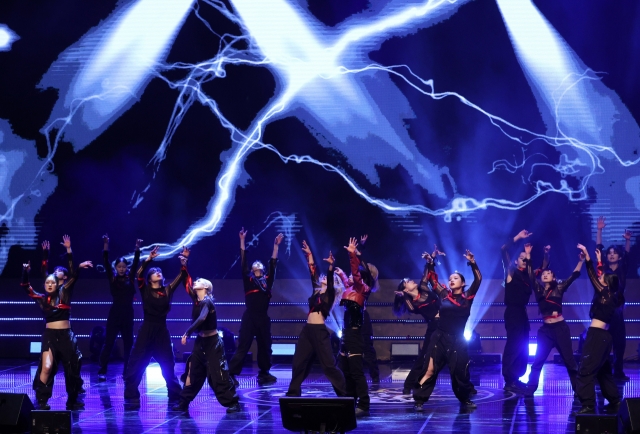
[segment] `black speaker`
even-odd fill
[[[307,432],[311,431],[320,432],[335,432],[344,433],[352,430],[357,427],[354,399],[350,397],[320,398],[282,397],[279,400],[283,427],[288,430],[298,432]]]
[[[618,414],[627,433],[640,433],[640,398],[627,398],[622,401],[619,412]]]
[[[575,434],[617,434],[622,432],[619,429],[618,416],[616,415],[578,414],[575,418],[576,423]]]
[[[53,433],[60,434],[71,434],[72,422],[71,411],[43,411],[35,410],[31,412],[31,434],[49,434]]]
[[[29,430],[30,426],[30,413],[34,408],[27,394],[0,393],[0,433],[6,433],[25,432]]]

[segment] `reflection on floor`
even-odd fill
[[[550,363],[545,365],[540,387],[534,398],[524,398],[502,391],[503,384],[499,366],[472,368],[472,380],[479,393],[473,400],[479,405],[475,411],[462,411],[451,391],[448,375],[445,371],[440,377],[434,394],[422,413],[413,412],[411,397],[402,395],[402,382],[411,366],[407,364],[381,364],[381,383],[371,391],[372,404],[370,417],[359,420],[356,432],[367,433],[377,431],[409,433],[441,432],[472,433],[524,432],[529,433],[575,433],[574,420],[571,411],[576,408],[565,367]],[[207,384],[191,405],[189,416],[170,411],[167,405],[166,388],[158,366],[154,363],[148,368],[140,388],[142,394],[140,411],[124,410],[122,364],[113,363],[106,383],[98,383],[96,364],[86,364],[82,372],[86,390],[84,411],[74,412],[74,432],[87,434],[96,432],[105,433],[278,433],[287,432],[282,426],[278,400],[286,391],[291,375],[290,365],[274,365],[272,373],[279,378],[277,384],[266,388],[258,388],[255,379],[257,368],[246,368],[239,377],[241,401],[244,412],[227,416],[224,408],[218,404]],[[3,359],[0,363],[0,392],[25,393],[34,398],[31,386],[36,367],[34,361]],[[303,396],[333,396],[332,388],[317,366],[303,385]],[[636,365],[626,365],[626,371],[632,381],[620,386],[625,397],[640,397],[640,374]],[[66,401],[63,374],[57,374],[53,397],[50,401],[52,410],[63,410]],[[180,376],[185,364],[177,364],[176,373]],[[600,404],[604,405],[599,393]]]

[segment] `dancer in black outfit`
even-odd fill
[[[356,253],[357,243],[356,238],[351,238],[348,247],[344,247],[349,251],[350,264],[353,280],[353,287],[345,289],[340,304],[345,307],[344,323],[340,348],[339,364],[345,378],[348,395],[357,399],[356,417],[369,416],[370,399],[363,366],[364,340],[361,329],[363,324],[363,312],[366,299],[372,287],[377,286],[378,274],[377,268],[371,264],[363,264]]]
[[[433,289],[441,300],[440,317],[438,328],[431,337],[429,353],[418,388],[414,392],[415,410],[422,411],[424,402],[428,401],[434,389],[438,375],[443,368],[448,365],[450,372],[452,389],[457,399],[468,408],[475,408],[476,404],[469,399],[473,389],[470,379],[468,366],[469,358],[467,349],[468,345],[464,337],[464,331],[470,312],[473,301],[482,281],[482,277],[472,253],[467,249],[465,256],[472,270],[474,279],[468,290],[464,290],[466,283],[463,275],[458,272],[451,274],[449,278],[449,288],[439,283],[437,275],[433,270],[433,258],[426,252],[422,255],[428,262],[430,267],[429,280]]]
[[[68,268],[57,267],[54,274],[47,276],[44,285],[45,293],[39,293],[34,291],[29,282],[30,263],[23,264],[23,277],[21,285],[42,310],[46,325],[41,344],[41,356],[34,379],[33,386],[36,396],[36,407],[41,410],[50,410],[48,402],[52,395],[54,380],[58,367],[58,363],[63,363],[67,396],[66,409],[71,410],[78,410],[84,408],[84,403],[77,399],[81,389],[80,368],[82,355],[77,346],[76,338],[70,326],[70,305],[74,287],[79,273],[74,270],[70,237],[65,234],[62,244],[67,250]],[[78,268],[87,268],[93,266],[90,260],[80,264]],[[47,253],[50,245],[46,240],[42,245]],[[66,273],[63,285],[58,277],[61,273]],[[45,271],[47,266],[46,259],[42,265]]]
[[[611,321],[614,315],[617,304],[618,278],[617,274],[606,274],[602,263],[600,250],[596,249],[597,265],[599,269],[596,270],[584,245],[578,244],[578,248],[582,251],[586,258],[586,266],[588,275],[595,292],[590,311],[591,323],[586,335],[576,381],[576,393],[582,405],[577,414],[594,413],[596,401],[595,384],[597,378],[602,393],[609,403],[604,410],[617,413],[620,402],[620,396],[612,372],[609,357],[612,347],[612,337],[608,330]]]
[[[168,285],[164,286],[164,277],[161,269],[157,267],[151,267],[144,278],[143,274],[153,259],[158,256],[159,247],[156,246],[139,268],[136,275],[138,285],[141,295],[144,314],[143,323],[137,334],[128,362],[124,377],[125,388],[124,393],[125,403],[131,408],[137,408],[140,404],[140,394],[138,387],[145,371],[152,357],[159,363],[167,388],[170,403],[178,400],[182,389],[174,373],[175,362],[170,334],[166,324],[167,315],[171,308],[172,299],[176,289],[188,276],[186,264],[190,251],[185,246],[180,256],[181,270],[177,277]]]
[[[504,314],[504,320],[507,337],[502,358],[502,373],[505,382],[504,391],[521,392],[526,389],[526,385],[519,380],[526,372],[528,357],[528,351],[530,324],[526,308],[530,298],[532,290],[526,268],[525,251],[520,252],[513,263],[510,257],[509,250],[516,241],[527,238],[533,234],[523,229],[515,237],[511,238],[502,246],[501,251],[505,279],[504,283],[505,291],[504,302],[506,306]],[[542,269],[547,268],[544,263]]]
[[[605,217],[599,217],[597,223],[597,228],[596,239],[597,247],[601,252],[605,252],[604,257],[605,273],[612,273],[617,275],[618,279],[618,305],[611,321],[609,330],[613,339],[613,367],[615,380],[628,382],[630,378],[624,373],[623,365],[626,346],[626,328],[624,320],[624,306],[625,302],[624,293],[626,286],[626,280],[628,269],[628,256],[631,249],[631,242],[632,232],[626,229],[622,237],[626,240],[624,250],[620,246],[612,245],[605,250],[602,240],[602,231],[606,226]]]
[[[367,304],[369,296],[373,293],[377,291],[378,287],[374,286],[369,293],[367,293],[365,300],[365,305],[363,315],[363,325],[361,329],[364,341],[364,351],[363,358],[364,366],[369,372],[373,385],[372,390],[379,387],[380,379],[380,375],[376,351],[373,342],[373,329],[370,315],[367,309]],[[367,234],[360,237],[360,243],[356,252],[363,262],[361,254],[368,238]],[[352,278],[350,287],[353,283],[353,279]]]
[[[441,304],[439,298],[434,291],[431,291],[428,286],[429,270],[429,266],[425,262],[423,277],[418,285],[414,280],[407,278],[402,279],[399,284],[395,296],[393,310],[395,315],[399,317],[408,312],[421,315],[427,324],[427,328],[425,334],[422,347],[416,360],[405,380],[403,388],[403,394],[407,395],[411,394],[421,375],[425,364],[425,357],[428,352],[431,337],[438,327],[438,323],[439,317],[437,317]]]
[[[188,337],[194,332],[198,334],[191,354],[186,364],[183,377],[184,387],[180,396],[180,402],[172,408],[176,411],[188,411],[189,403],[197,396],[207,378],[220,404],[227,408],[226,413],[234,413],[240,411],[239,398],[230,376],[222,338],[218,335],[217,326],[217,315],[213,299],[211,281],[201,278],[192,283],[188,277],[185,285],[188,295],[193,299],[192,318],[193,322],[182,337],[182,345],[186,345]]]
[[[531,264],[531,244],[526,244],[525,249],[528,275],[533,286],[533,291],[543,319],[543,325],[537,331],[537,348],[535,358],[529,376],[525,396],[533,396],[538,387],[540,374],[544,364],[552,348],[557,349],[565,364],[573,390],[575,391],[575,380],[577,373],[577,364],[573,354],[570,330],[562,314],[562,301],[564,294],[572,283],[580,276],[580,271],[585,259],[584,255],[580,252],[579,261],[571,275],[568,279],[558,282],[553,272],[547,269],[542,271],[539,282]],[[545,251],[547,255],[551,246],[546,246]]]
[[[341,296],[343,289],[341,281],[334,273],[334,258],[330,251],[328,258],[323,260],[329,263],[328,275],[320,275],[313,255],[307,243],[303,241],[302,249],[307,258],[312,284],[312,293],[309,299],[309,310],[307,321],[300,334],[296,346],[292,364],[292,378],[288,389],[287,396],[301,396],[301,383],[309,374],[314,357],[317,356],[326,377],[330,381],[337,396],[347,396],[345,380],[342,372],[336,368],[330,340],[330,334],[325,324],[326,319],[335,305],[335,300]]]
[[[103,253],[103,263],[107,276],[113,301],[107,321],[105,341],[101,351],[99,359],[100,367],[98,373],[98,378],[100,382],[106,381],[107,368],[109,359],[119,331],[123,341],[123,353],[124,357],[123,376],[126,369],[133,344],[133,324],[134,320],[133,301],[136,291],[136,282],[135,273],[138,269],[140,258],[140,248],[142,240],[136,240],[134,259],[130,270],[128,266],[128,261],[122,256],[115,261],[115,272],[109,259],[109,236],[104,234],[103,239],[104,248]]]
[[[235,377],[241,373],[245,357],[255,336],[257,344],[257,360],[259,371],[257,378],[257,383],[262,386],[276,384],[277,378],[270,374],[271,362],[271,322],[268,312],[272,289],[275,277],[279,245],[285,235],[280,234],[275,238],[272,255],[269,264],[269,270],[265,276],[264,264],[256,260],[249,271],[245,248],[246,232],[243,227],[239,234],[240,240],[240,246],[241,266],[246,309],[242,316],[237,349],[229,364],[231,375],[235,385],[239,384]]]

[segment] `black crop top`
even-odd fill
[[[438,313],[441,306],[440,299],[435,292],[430,290],[429,285],[429,276],[430,268],[429,264],[425,264],[422,278],[418,287],[419,294],[415,299],[409,294],[403,293],[402,298],[402,302],[406,304],[408,310],[412,313],[421,315],[427,323],[433,320]]]
[[[124,276],[120,276],[115,272],[109,259],[109,250],[103,250],[103,261],[110,287],[110,291],[113,298],[113,305],[119,308],[133,308],[133,300],[136,292],[135,273],[139,267],[140,257],[140,250],[135,251],[133,262],[131,267]]]
[[[608,324],[610,323],[614,314],[618,302],[617,299],[617,288],[611,288],[600,283],[598,279],[597,273],[591,260],[587,260],[586,263],[587,272],[595,292],[590,311],[590,318],[599,320]]]
[[[180,273],[170,284],[160,288],[153,288],[147,284],[145,275],[143,276],[144,272],[151,261],[144,261],[136,273],[138,286],[141,294],[144,316],[144,321],[161,324],[166,324],[166,317],[171,308],[171,302],[176,289],[180,283],[184,281],[188,275],[186,266],[182,266]]]
[[[68,263],[69,277],[64,285],[59,286],[53,293],[39,293],[33,290],[29,282],[29,278],[27,270],[23,270],[23,277],[21,285],[26,291],[28,296],[34,300],[42,310],[45,321],[48,323],[59,321],[67,321],[70,319],[71,299],[76,281],[79,273],[74,269],[73,264],[72,254],[68,252],[67,257]],[[43,260],[43,267],[45,265]]]
[[[528,273],[532,284],[533,284],[533,291],[541,313],[543,317],[552,316],[554,312],[562,315],[562,305],[563,295],[572,283],[580,276],[580,272],[574,271],[568,279],[556,282],[552,282],[550,287],[546,288],[541,282],[539,282],[533,270],[532,271],[531,261],[528,261],[527,266]]]
[[[482,276],[476,263],[467,262],[471,267],[474,279],[469,288],[469,289],[458,294],[454,294],[445,286],[438,282],[435,272],[430,273],[430,282],[432,287],[439,297],[441,301],[440,314],[440,319],[438,323],[438,328],[443,331],[449,334],[460,335],[464,333],[465,326],[470,314],[471,307],[482,280]]]
[[[217,329],[217,315],[213,301],[213,300],[210,296],[206,296],[201,302],[195,301],[192,310],[192,323],[184,335],[188,336],[195,332],[197,333],[207,331],[212,331]]]
[[[317,266],[315,264],[308,264],[312,283],[313,294],[308,298],[309,308],[309,313],[316,312],[320,312],[325,320],[328,317],[333,307],[335,299],[334,272],[333,266],[330,265],[327,276],[327,287],[324,293],[320,293],[320,278]]]
[[[529,301],[532,291],[529,277],[526,269],[522,270],[516,267],[512,261],[508,250],[514,245],[513,240],[511,237],[501,248],[501,253],[505,277],[504,285],[505,289],[505,295],[504,302],[506,306],[525,308]],[[545,254],[541,269],[547,268],[549,263],[549,256]],[[507,277],[510,273],[512,277],[511,281],[507,283]]]
[[[271,294],[276,272],[277,258],[270,258],[269,263],[268,272],[257,278],[249,268],[246,257],[246,251],[241,249],[240,255],[241,257],[241,265],[243,281],[243,285],[245,296],[245,304],[248,310],[257,313],[265,313],[267,312],[272,294]]]

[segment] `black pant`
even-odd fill
[[[377,356],[373,342],[373,330],[370,316],[367,310],[365,310],[363,315],[364,321],[361,330],[363,335],[364,343],[364,364],[368,370],[371,378],[374,382],[378,382],[380,378]]]
[[[502,374],[506,383],[511,383],[516,381],[526,373],[528,357],[529,332],[530,328],[529,321],[525,307],[519,307],[507,306],[505,310],[504,317],[506,333],[506,340],[502,360]]]
[[[67,404],[72,404],[76,402],[81,387],[83,382],[80,376],[80,372],[82,355],[77,346],[77,341],[72,329],[45,329],[42,337],[41,348],[42,354],[50,350],[53,356],[52,367],[46,384],[41,381],[40,378],[44,361],[42,355],[34,378],[33,387],[38,402],[46,402],[51,398],[54,382],[54,378],[58,370],[58,364],[62,363],[65,379],[65,386],[68,397]]]
[[[252,343],[254,337],[256,338],[257,348],[257,361],[261,376],[262,375],[268,374],[271,366],[271,347],[272,343],[271,332],[271,321],[269,316],[265,313],[256,313],[246,309],[241,320],[237,349],[229,364],[231,375],[237,375],[241,373],[245,357]]]
[[[323,370],[324,374],[331,383],[337,396],[347,396],[345,380],[343,373],[336,367],[331,345],[329,332],[324,324],[305,324],[301,332],[298,340],[296,346],[292,364],[292,377],[287,394],[293,396],[301,396],[301,384],[308,377],[313,362],[314,356],[317,356]]]
[[[470,381],[469,368],[468,344],[462,334],[459,335],[449,334],[441,330],[436,330],[431,338],[429,356],[425,363],[424,367],[420,374],[420,378],[426,374],[430,361],[433,360],[434,374],[423,384],[421,388],[415,390],[413,395],[415,402],[427,402],[433,391],[439,374],[444,367],[448,365],[450,372],[452,389],[456,397],[461,402],[467,402],[473,387]]]
[[[580,401],[583,406],[595,406],[596,402],[595,384],[596,378],[600,386],[601,392],[608,401],[616,403],[620,400],[618,390],[612,374],[609,356],[612,346],[612,337],[609,331],[589,326],[583,348],[582,356],[578,370],[578,374],[576,378],[576,392]]]
[[[160,324],[143,321],[142,325],[138,333],[130,355],[124,377],[125,388],[124,393],[125,399],[139,399],[140,395],[138,388],[146,369],[149,364],[152,357],[159,363],[167,387],[169,399],[173,400],[178,398],[181,392],[181,387],[175,375],[174,370],[175,364],[172,344],[169,332],[165,324]]]
[[[112,305],[107,321],[106,328],[106,335],[104,344],[99,357],[100,368],[97,374],[106,374],[108,362],[114,346],[118,333],[121,333],[123,344],[124,367],[125,371],[133,343],[133,325],[134,321],[133,307],[129,306],[120,306]]]
[[[626,348],[626,329],[623,312],[623,306],[616,309],[610,324],[609,332],[611,333],[613,340],[612,339],[613,353],[613,362],[614,372],[619,373],[623,372],[624,355]]]
[[[568,325],[564,320],[550,324],[544,323],[537,333],[537,348],[534,362],[529,375],[528,386],[536,390],[538,386],[540,374],[543,366],[552,348],[556,348],[563,360],[567,369],[572,387],[574,391],[576,386],[575,382],[578,367],[573,354],[570,330]]]
[[[191,402],[198,394],[207,379],[220,404],[225,407],[229,407],[238,403],[239,399],[234,384],[230,377],[229,370],[225,354],[223,340],[217,334],[209,337],[204,337],[198,336],[195,341],[192,353],[187,362],[185,368],[185,374],[183,378],[185,385],[181,393],[181,399],[187,402]],[[190,385],[186,384],[188,377]]]
[[[370,404],[370,398],[368,392],[368,388],[364,372],[363,362],[364,342],[360,328],[345,328],[343,332],[340,351],[339,364],[345,378],[347,396],[354,397],[357,401],[357,407],[368,412]]]
[[[413,366],[410,371],[405,380],[403,388],[406,389],[414,389],[421,378],[421,374],[424,375],[425,370],[425,363],[427,363],[426,356],[428,354],[431,337],[438,327],[438,320],[434,319],[428,323],[424,338],[422,347],[419,352],[419,354],[415,361]]]

